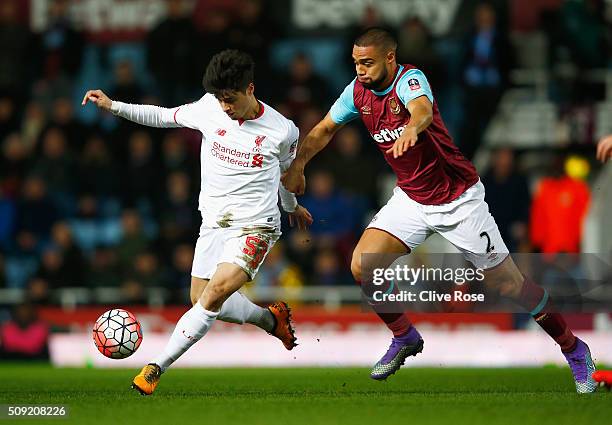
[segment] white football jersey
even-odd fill
[[[206,94],[198,101],[175,108],[164,108],[148,105],[133,105],[114,101],[111,110],[115,114],[142,124],[159,127],[185,127],[198,130],[202,133],[201,158],[201,189],[199,197],[199,209],[202,214],[204,227],[227,227],[253,225],[263,225],[278,226],[280,222],[280,213],[277,206],[281,170],[286,170],[295,156],[299,132],[294,123],[266,104],[262,103],[259,116],[250,120],[232,120],[222,109],[216,98],[210,94]],[[291,212],[296,207],[295,197],[288,193],[280,186],[284,208]]]

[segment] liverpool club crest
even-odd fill
[[[395,97],[391,97],[389,100],[389,105],[391,113],[395,114],[395,115],[399,114],[401,110],[400,106],[397,101]]]

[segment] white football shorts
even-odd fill
[[[199,237],[196,243],[191,275],[203,279],[211,279],[219,263],[232,263],[237,265],[245,271],[251,281],[254,278],[269,251],[282,233],[277,227],[260,225],[241,227],[213,228],[202,225],[200,229]]]
[[[439,205],[423,205],[413,200],[399,187],[395,188],[392,196],[384,207],[377,213],[368,226],[368,228],[381,230],[393,236],[402,242],[410,251],[418,246],[434,232],[441,235],[461,251],[466,259],[471,262],[474,266],[485,270],[497,266],[508,256],[508,249],[502,239],[496,223],[490,212],[487,204],[484,199],[485,191],[483,184],[479,181],[467,190],[458,198],[448,203]]]

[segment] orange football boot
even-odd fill
[[[137,376],[133,379],[132,388],[137,390],[143,395],[151,395],[154,391],[159,382],[161,374],[161,368],[156,364],[152,363],[145,366]]]
[[[280,339],[287,350],[291,350],[297,345],[296,342],[295,332],[291,323],[291,311],[287,303],[280,301],[282,302],[277,302],[267,307],[275,319],[275,323],[273,330],[270,334]]]

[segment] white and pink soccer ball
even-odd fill
[[[102,314],[96,321],[93,330],[93,339],[96,346],[101,353],[105,356],[112,359],[123,359],[132,355],[139,347],[142,341],[143,337],[140,323],[132,313],[122,309],[112,309]]]

